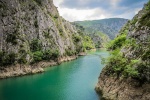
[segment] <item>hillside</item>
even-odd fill
[[[119,33],[121,33],[113,40],[112,40],[108,46],[108,50],[110,50],[110,56],[107,60],[103,61],[106,65],[101,74],[99,78],[99,81],[96,87],[96,90],[103,95],[103,98],[110,100],[149,100],[150,96],[150,45],[150,1],[146,4],[145,4],[143,9],[130,21],[121,29]]]
[[[78,29],[73,25],[72,24],[61,17],[60,17],[56,7],[54,5],[52,0],[0,0],[0,56],[0,78],[29,74],[43,71],[42,67],[46,67],[46,66],[58,64],[64,61],[75,59],[77,55],[85,51],[85,49],[90,47],[90,48],[94,48],[90,38],[89,38],[87,42],[89,44],[85,45],[84,42],[85,44],[83,37],[78,33]]]
[[[91,47],[89,46],[91,45],[88,46],[86,46],[92,48],[90,47],[94,48],[93,47],[93,46],[97,48],[101,48],[106,46],[106,42],[107,44],[109,40],[110,40],[108,36],[107,35],[102,33],[103,32],[98,32],[90,34],[89,35],[89,31],[88,33],[85,27],[84,29],[84,26],[79,25],[81,24],[75,23],[71,23],[76,26],[77,29],[79,29],[78,32],[84,39],[85,35],[87,37],[90,39],[91,39],[92,43],[90,43],[94,45],[91,46]],[[85,42],[88,42],[85,40],[84,43],[88,44]]]
[[[78,21],[74,23],[77,23],[82,26],[84,26],[86,33],[91,34],[91,33],[95,33],[99,32],[104,33],[108,35],[110,39],[114,39],[116,35],[117,35],[119,31],[124,25],[128,20],[127,19],[119,18],[112,18],[108,19],[97,20],[85,21]]]

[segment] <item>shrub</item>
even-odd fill
[[[37,51],[33,53],[33,57],[34,61],[33,60],[34,64],[36,62],[42,61],[43,55],[44,54],[40,51]]]
[[[106,63],[108,67],[107,68],[110,74],[116,74],[118,78],[120,76],[127,77],[131,77],[135,78],[139,77],[139,73],[137,69],[133,67],[135,65],[139,63],[139,60],[135,59],[134,60],[130,60],[124,57],[122,53],[121,54],[120,49],[115,49],[117,50],[113,50],[111,53],[110,57],[108,58],[107,59],[105,62]]]
[[[47,50],[43,52],[43,54],[42,59],[45,60],[55,59],[59,57],[60,53],[59,55],[59,50]]]
[[[27,62],[26,58],[24,57],[20,57],[22,58],[18,59],[18,63],[21,64],[26,64]]]
[[[58,17],[58,15],[56,15],[55,14],[54,19],[57,19]]]
[[[7,34],[6,42],[13,43],[11,44],[16,45],[18,43],[17,40],[17,34]]]
[[[50,50],[46,50],[43,54],[43,60],[50,60],[52,55],[52,52]]]
[[[3,64],[3,60],[4,52],[0,51],[0,66],[4,65]]]
[[[8,59],[6,59],[10,62],[7,64],[14,64],[15,60],[17,56],[17,54],[16,54],[12,52],[13,53],[8,54]]]
[[[139,21],[141,25],[140,28],[142,26],[146,26],[150,27],[150,0],[147,4],[146,8],[145,6],[146,12],[142,17],[141,17]]]
[[[131,60],[129,61],[131,62],[127,63],[126,64],[123,74],[125,77],[134,77],[134,78],[138,77],[139,73],[137,69],[133,67],[135,64],[138,64],[139,60],[138,60],[134,59],[136,60]]]
[[[41,6],[42,4],[42,0],[34,0],[37,4]]]
[[[75,55],[75,51],[69,50],[64,50],[66,51],[66,55],[70,56]]]
[[[44,31],[43,32],[43,33],[45,37],[45,38],[49,38],[49,33]]]
[[[131,22],[132,25],[135,25],[138,20],[138,18],[134,18]]]
[[[150,67],[149,69],[150,63],[149,64],[145,62],[140,62],[138,65],[138,69],[137,67],[139,74],[138,80],[139,79],[141,83],[144,83],[146,81],[150,82],[150,78],[149,80],[150,75],[149,70],[150,72]]]
[[[10,53],[9,54],[1,51],[0,54],[0,58],[1,56],[0,61],[0,65],[3,66],[11,65],[15,63],[17,56],[18,55],[12,52]]]
[[[84,36],[83,39],[83,47],[87,50],[89,50],[95,48],[94,44],[90,37],[88,36]]]
[[[111,56],[107,59],[106,63],[107,65],[112,66],[111,71],[113,75],[113,73],[116,73],[118,77],[121,74],[121,72],[123,72],[124,68],[126,66],[126,63],[127,63],[127,59],[123,58],[122,54],[120,53],[119,49],[118,50],[114,50],[111,54]],[[112,66],[113,65],[113,66]]]
[[[133,38],[128,38],[130,39],[126,39],[125,43],[125,47],[131,47],[135,48],[139,46],[136,44],[136,40]]]
[[[42,47],[40,40],[36,39],[32,40],[30,44],[30,48],[32,52],[39,51],[41,51]]]
[[[150,27],[150,11],[149,11],[143,16],[142,16],[139,22],[140,22],[141,26],[146,26]]]
[[[34,24],[35,28],[36,28],[40,27],[38,26],[38,22],[36,18]]]
[[[59,56],[60,55],[58,50],[47,50],[43,52],[43,60],[47,60],[54,59],[58,58]]]
[[[142,60],[146,60],[150,58],[150,48],[149,48],[146,50],[145,51],[142,56]]]
[[[51,53],[52,53],[52,57],[53,59],[58,58],[60,54],[58,49],[54,50],[52,50]]]
[[[73,34],[72,38],[75,43],[78,42],[80,42],[82,38],[81,37],[81,36]]]
[[[102,44],[101,41],[98,41],[95,46],[96,48],[100,48]]]
[[[150,9],[150,0],[149,0],[146,7],[145,8],[148,12]]]
[[[138,77],[139,73],[138,70],[137,70],[131,66],[129,65],[128,64],[125,68],[124,72],[123,73],[124,76],[127,77],[131,77],[135,78]]]
[[[110,50],[114,50],[118,48],[121,48],[126,42],[125,43],[126,39],[126,34],[122,34],[120,35],[110,42],[107,46],[108,49]]]
[[[59,29],[59,33],[62,37],[63,35],[63,29]]]

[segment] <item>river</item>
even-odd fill
[[[19,77],[12,78],[1,80],[0,81],[0,100],[99,100],[99,96],[97,94],[94,89],[96,84],[98,80],[98,77],[104,65],[101,64],[101,58],[98,56],[100,55],[104,57],[108,56],[108,52],[102,50],[98,50],[95,52],[89,52],[88,55],[80,57],[76,60],[74,60],[69,62],[65,62],[60,65],[52,67],[46,68],[44,73]]]

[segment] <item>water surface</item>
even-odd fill
[[[60,65],[53,67],[46,68],[44,73],[14,78],[4,79],[6,80],[0,80],[0,100],[99,100],[99,97],[95,91],[94,88],[98,80],[98,75],[99,77],[100,72],[104,66],[100,63],[101,61],[100,55],[101,56],[105,57],[109,55],[108,54],[107,52],[100,50],[102,51],[91,52],[86,56],[80,57],[76,60],[68,62],[63,63]]]

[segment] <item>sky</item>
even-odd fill
[[[148,0],[53,0],[54,3],[57,8],[58,6],[58,10],[60,15],[61,16],[67,20],[72,22],[75,21],[92,20],[102,19],[109,18],[119,18],[132,19],[134,15],[138,13],[138,11],[142,9],[144,4],[148,2]]]

